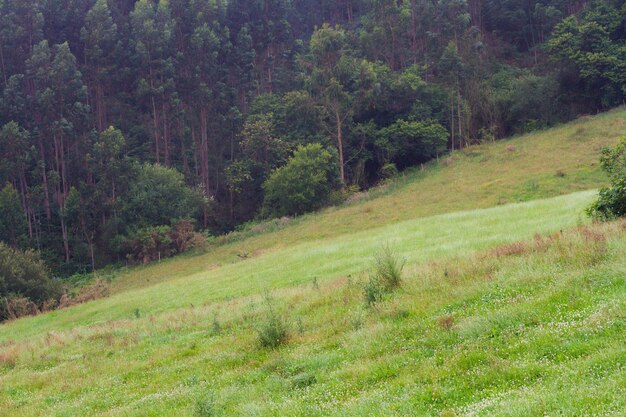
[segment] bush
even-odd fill
[[[612,186],[603,188],[600,191],[598,200],[587,209],[587,213],[596,220],[609,220],[621,217],[626,216],[626,137],[624,137],[618,145],[614,149],[607,148],[603,149],[601,159],[601,165],[603,169],[608,175],[611,185]]]
[[[186,186],[183,175],[174,169],[157,165],[145,164],[137,167],[134,180],[130,183],[127,196],[123,202],[123,216],[127,224],[137,225],[143,227],[166,225],[171,225],[174,220],[193,218],[199,213],[201,208],[209,204],[199,191]]]
[[[338,180],[336,164],[336,158],[319,144],[311,144],[298,148],[287,164],[275,170],[263,185],[265,192],[264,213],[276,217],[300,214],[316,210],[324,206],[328,201],[332,191],[338,187]]]
[[[304,372],[298,374],[294,376],[292,381],[295,388],[305,388],[316,383],[317,380],[314,374]]]
[[[288,332],[287,325],[283,318],[276,313],[274,309],[272,301],[268,296],[266,299],[267,309],[265,313],[264,321],[257,327],[258,340],[261,347],[273,349],[287,342],[288,338]]]
[[[171,225],[151,226],[138,229],[131,233],[124,240],[122,244],[122,252],[129,259],[137,262],[146,263],[168,257],[194,249],[204,250],[208,245],[206,236],[200,233],[194,231],[194,226],[192,221],[188,220],[180,220]]]
[[[214,401],[213,397],[209,395],[205,395],[197,399],[195,405],[194,416],[199,417],[211,417],[216,415],[215,401]]]
[[[377,303],[381,301],[385,293],[385,289],[381,284],[378,278],[374,275],[370,275],[369,279],[363,286],[363,293],[365,301],[367,305],[372,305]]]
[[[397,253],[388,245],[386,245],[375,255],[374,260],[375,270],[374,275],[385,289],[389,291],[401,286],[402,276],[402,271],[404,267],[405,260],[398,257]]]
[[[25,298],[39,308],[50,299],[57,299],[61,293],[61,288],[59,284],[51,279],[47,267],[35,252],[31,251],[25,252],[11,248],[0,242],[0,298],[4,299],[4,312],[0,312],[0,320],[11,318],[18,312],[35,310],[30,306],[23,308],[24,303],[18,300]],[[11,309],[7,308],[9,300],[14,300]]]
[[[406,260],[400,258],[390,246],[386,245],[374,256],[374,270],[370,275],[368,280],[363,286],[363,293],[365,301],[368,305],[372,305],[382,300],[385,294],[390,292],[401,286],[402,278],[402,271]]]
[[[385,180],[393,178],[398,175],[398,170],[395,164],[391,163],[387,163],[382,166],[379,174],[381,179]]]
[[[0,297],[0,321],[9,320],[13,320],[25,316],[39,314],[40,310],[36,304],[27,298],[19,295],[10,294],[4,297]]]
[[[393,124],[380,130],[376,141],[376,145],[379,150],[400,169],[402,169],[431,160],[446,151],[446,144],[449,136],[448,132],[445,128],[435,121],[409,121],[398,119]]]

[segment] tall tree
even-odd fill
[[[355,59],[350,55],[346,38],[346,32],[339,27],[332,28],[326,24],[312,34],[310,43],[311,57],[311,72],[309,78],[310,87],[325,108],[329,117],[329,124],[334,128],[332,134],[335,138],[339,159],[339,177],[342,184],[346,184],[344,152],[344,128],[351,114],[351,102],[353,98],[349,90],[349,85],[352,83],[357,64]]]
[[[107,126],[107,91],[110,87],[109,82],[111,73],[114,69],[114,52],[117,42],[117,26],[113,20],[106,0],[98,0],[85,16],[85,23],[81,31],[81,40],[83,44],[86,75],[90,96],[89,102],[95,114],[95,125],[98,131],[103,131]]]
[[[157,163],[161,163],[162,157],[165,164],[169,166],[169,147],[170,135],[169,116],[170,104],[169,99],[173,81],[174,58],[173,41],[173,24],[170,13],[169,2],[165,0],[159,0],[156,4],[150,0],[138,0],[130,16],[134,48],[138,60],[137,65],[139,76],[138,89],[137,94],[147,102],[151,113],[152,123],[152,132],[154,143],[154,156]]]

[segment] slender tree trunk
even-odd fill
[[[99,132],[103,131],[107,128],[106,123],[106,110],[104,102],[104,95],[103,88],[101,84],[96,82],[95,90],[96,94],[96,107],[97,127]]]
[[[457,85],[457,114],[458,120],[459,142],[459,149],[463,148],[462,147],[463,136],[462,129],[462,119],[460,103],[461,102],[460,89]]]
[[[200,148],[197,143],[196,136],[196,127],[195,123],[191,123],[191,131],[192,143],[193,155],[194,173],[196,177],[200,176],[200,173],[198,159],[199,148]]]
[[[4,46],[0,45],[0,63],[3,76],[4,85],[6,86],[7,82],[7,77],[5,63],[3,49],[3,47]]]
[[[158,165],[160,162],[160,148],[159,143],[160,141],[160,137],[158,129],[158,118],[155,99],[154,97],[151,97],[152,108],[153,112],[153,124],[155,143],[155,147],[156,161]]]
[[[159,144],[160,142],[160,138],[158,126],[159,125],[158,118],[156,102],[154,95],[154,78],[153,73],[151,65],[149,69],[151,103],[152,107],[153,119],[153,126],[155,143],[155,147],[156,161],[158,165],[160,162],[160,148]]]
[[[164,159],[165,165],[169,167],[170,165],[169,142],[170,142],[168,121],[167,118],[167,112],[165,100],[165,97],[161,97],[161,103],[162,125],[162,129],[163,133],[162,135],[163,139]]]
[[[89,238],[88,239],[88,244],[90,255],[92,270],[93,271],[95,271],[95,262],[94,247],[93,240]]]
[[[86,226],[86,222],[84,216],[85,214],[81,207],[81,213],[80,217],[81,227],[83,231],[83,235],[84,235],[88,245],[90,256],[92,271],[95,271],[95,259],[94,248],[93,237],[88,230]]]
[[[342,120],[339,111],[338,104],[335,108],[336,127],[337,129],[336,133],[337,137],[337,144],[339,157],[339,161],[340,179],[343,186],[345,186],[346,182],[345,178],[344,165],[343,147],[342,140]]]
[[[29,240],[32,240],[33,236],[33,232],[31,219],[30,214],[30,201],[28,189],[28,185],[26,180],[24,167],[20,164],[19,172],[19,176],[20,192],[22,199],[22,205],[25,216],[27,220],[29,235]]]
[[[454,151],[455,149],[455,125],[454,104],[454,95],[451,95],[451,126],[450,130],[451,134],[451,150]]]
[[[413,0],[411,2],[411,50],[413,57],[413,64],[416,65],[417,63],[417,49],[418,51],[417,42],[417,19],[415,7],[415,1]]]
[[[208,140],[207,111],[203,108],[200,113],[201,129],[201,166],[202,180],[204,189],[208,194],[210,191],[209,171],[208,162]]]
[[[268,89],[268,93],[271,95],[273,92],[273,63],[272,46],[268,47],[266,55],[267,59],[267,64],[268,68],[267,69]]]
[[[44,197],[44,208],[46,215],[47,221],[51,220],[51,214],[49,194],[49,189],[47,177],[46,166],[46,159],[44,151],[43,141],[40,133],[38,136],[39,149],[41,157],[42,167],[42,178]]]
[[[65,253],[65,259],[66,263],[69,263],[70,259],[70,252],[68,234],[67,226],[63,217],[63,213],[60,216],[63,245]],[[60,210],[62,213],[63,209],[63,205],[61,204],[60,204]]]

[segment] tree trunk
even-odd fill
[[[451,126],[450,130],[451,134],[451,150],[454,151],[455,147],[455,127],[454,106],[454,95],[451,95]]]
[[[155,99],[152,95],[151,99],[153,114],[153,124],[155,143],[155,147],[156,161],[158,165],[160,162],[160,148],[159,143],[160,141],[158,127],[158,118]]]
[[[342,142],[342,122],[340,114],[338,104],[335,109],[336,126],[337,130],[336,134],[337,136],[337,143],[339,158],[339,163],[340,179],[343,187],[346,185],[344,167],[343,145]]]
[[[461,88],[457,87],[457,113],[458,121],[459,141],[459,149],[463,148],[462,147],[463,136],[462,129],[462,120],[460,102],[461,102],[460,89]]]
[[[169,167],[170,165],[169,142],[170,142],[169,133],[169,128],[167,118],[167,112],[165,100],[165,97],[162,97],[162,106],[161,104],[163,131],[163,141],[164,155],[165,165]]]
[[[209,167],[208,168],[209,163],[208,140],[208,131],[207,110],[203,107],[200,112],[201,132],[201,169],[203,188],[208,195],[210,192]]]
[[[103,131],[107,128],[106,123],[106,109],[104,103],[104,97],[103,88],[100,83],[96,83],[95,89],[96,97],[96,107],[97,127],[99,132]]]
[[[66,263],[69,263],[70,259],[70,252],[68,234],[67,226],[64,221],[63,214],[61,213],[60,217],[62,234],[63,244],[65,255],[65,259]],[[60,204],[60,211],[62,212],[63,210],[63,205]]]
[[[4,56],[3,50],[3,46],[1,44],[0,46],[0,63],[3,76],[4,85],[6,86],[7,82],[7,78],[6,71]]]
[[[27,220],[29,235],[29,239],[32,240],[33,238],[33,234],[32,223],[30,215],[30,208],[28,190],[28,186],[26,180],[24,167],[20,163],[20,170],[19,177],[20,189],[22,197],[22,203],[24,214]]]
[[[42,167],[42,177],[44,196],[44,208],[46,215],[47,220],[50,221],[51,219],[51,213],[49,195],[49,188],[47,179],[46,166],[46,160],[44,150],[43,141],[40,133],[38,136],[39,149],[41,157]]]

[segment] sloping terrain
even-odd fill
[[[120,273],[113,282],[113,294],[108,298],[0,326],[0,415],[187,415],[202,411],[207,415],[568,415],[618,415],[625,408],[626,356],[624,349],[626,306],[625,223],[588,226],[583,211],[604,179],[596,161],[601,147],[613,143],[626,132],[626,110],[620,109],[536,134],[467,149],[407,175],[355,202],[290,221],[272,222],[226,237],[206,254],[178,258]],[[372,266],[371,257],[386,243],[407,260],[403,286],[374,307],[365,307],[361,288]],[[276,349],[261,348],[256,335],[272,311],[282,319],[289,330],[289,343]],[[265,292],[272,292],[270,306],[265,301]]]

